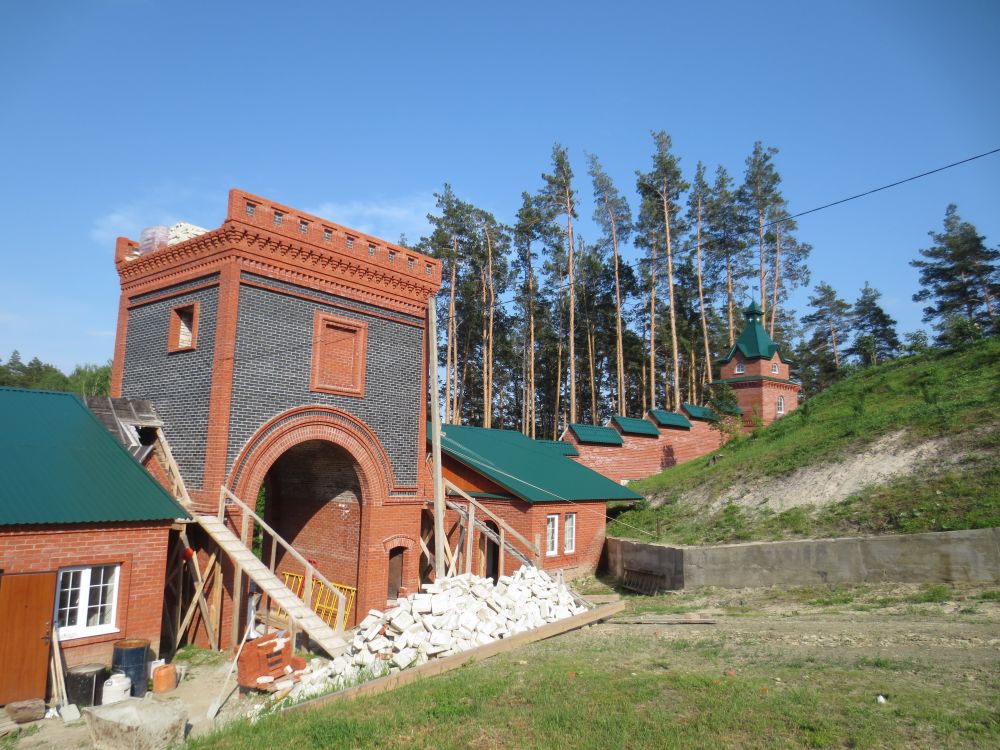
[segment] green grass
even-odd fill
[[[934,653],[907,659],[848,655],[835,648],[795,654],[715,637],[670,639],[644,628],[580,631],[398,689],[390,694],[329,704],[321,708],[266,717],[254,725],[243,722],[191,743],[190,748],[257,748],[292,747],[302,750],[336,747],[367,748],[613,748],[636,747],[680,748],[723,747],[984,747],[1000,745],[1000,721],[995,707],[996,675],[968,683],[937,662]],[[877,704],[876,695],[888,695],[888,704]]]
[[[642,502],[609,524],[610,535],[646,539],[660,526],[660,541],[683,544],[704,544],[865,534],[906,533],[1000,526],[1000,381],[1000,339],[992,338],[964,351],[935,351],[919,357],[908,357],[861,371],[826,390],[778,422],[730,442],[717,452],[722,457],[712,465],[704,457],[630,484],[631,488],[663,504],[654,508]],[[781,512],[728,504],[714,511],[684,499],[685,494],[698,488],[719,499],[750,482],[781,476],[807,466],[831,462],[858,451],[885,434],[902,430],[910,442],[942,437],[952,439],[958,452],[971,452],[966,459],[947,467],[929,467],[914,476],[901,478],[822,508],[801,507]]]

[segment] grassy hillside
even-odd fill
[[[937,351],[892,362],[860,372],[821,393],[778,422],[724,445],[715,464],[703,457],[629,486],[648,498],[650,504],[624,514],[608,527],[610,535],[650,540],[650,531],[662,541],[690,544],[861,534],[908,533],[1000,525],[1000,339],[994,338],[963,351]],[[803,469],[845,460],[868,448],[878,439],[902,431],[900,440],[907,445],[936,440],[938,458],[921,464],[913,474],[862,490],[826,507],[802,506],[780,512],[720,501],[749,487],[780,478],[803,477]],[[824,488],[816,485],[815,492],[821,497]]]

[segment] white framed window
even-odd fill
[[[780,394],[777,398],[776,407],[776,413],[780,415],[784,413],[785,409],[784,397]]]
[[[738,362],[735,367],[735,371],[737,374],[741,374],[745,372],[745,366],[743,362]]]
[[[771,373],[774,374],[778,374],[779,372],[779,363],[775,362],[771,364]]]
[[[570,513],[565,515],[564,522],[564,553],[568,554],[575,552],[575,537],[576,513]]]
[[[559,536],[558,532],[559,518],[560,517],[556,514],[546,516],[546,556],[554,556],[558,554],[558,542]]]
[[[55,612],[55,622],[59,629],[59,638],[64,639],[78,638],[117,632],[116,619],[120,565],[110,564],[90,567],[74,567],[60,569],[57,581]]]

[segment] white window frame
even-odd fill
[[[776,402],[776,414],[781,415],[785,413],[785,406],[784,399],[783,395],[778,395]]]
[[[117,607],[121,574],[121,564],[108,563],[90,566],[78,566],[62,568],[58,571],[53,620],[55,624],[59,623],[61,593],[65,577],[80,572],[79,595],[75,608],[76,624],[59,626],[59,639],[65,640],[110,634],[119,632],[117,625]],[[106,623],[91,625],[86,624],[91,592],[91,578],[93,571],[99,568],[113,568],[113,579],[110,589],[110,614]]]
[[[564,520],[564,553],[569,554],[575,552],[576,526],[576,513],[566,513]]]
[[[743,362],[737,362],[735,366],[735,374],[741,374],[745,372],[745,366]]]
[[[546,556],[554,556],[558,555],[559,538],[559,514],[551,514],[546,516]]]
[[[776,361],[771,364],[771,370],[772,374],[778,374],[779,372],[779,365]]]

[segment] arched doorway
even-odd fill
[[[331,582],[356,588],[358,584],[362,513],[362,490],[356,462],[346,449],[324,440],[314,439],[293,445],[278,457],[268,469],[263,481],[263,517],[268,524]],[[277,548],[275,571],[280,576],[285,573],[302,575],[301,565]],[[266,562],[272,552],[266,542],[261,551]]]

